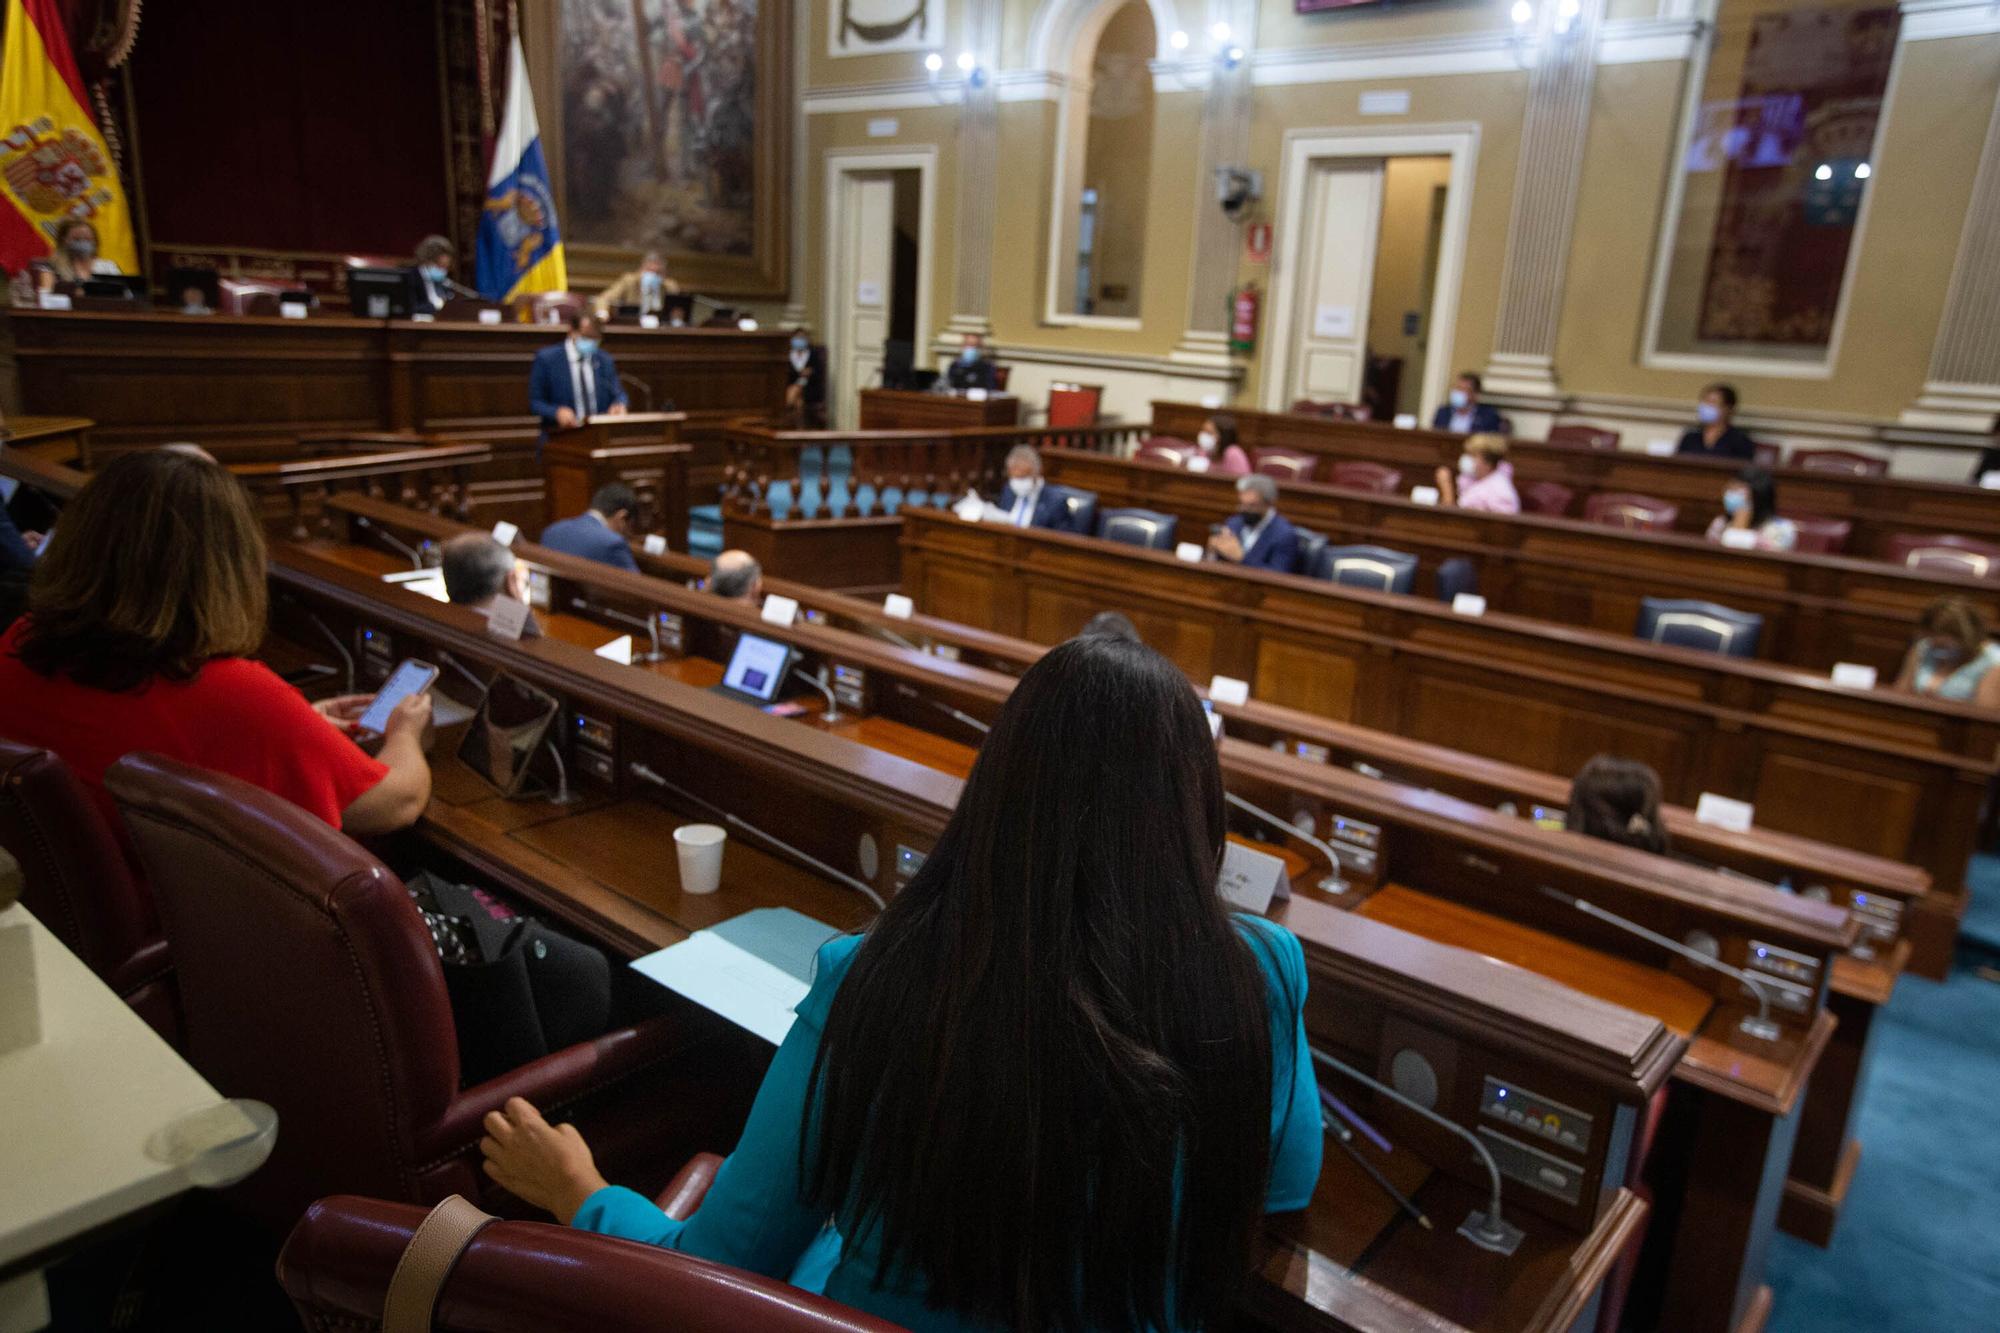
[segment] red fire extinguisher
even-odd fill
[[[1261,295],[1255,283],[1246,283],[1233,295],[1230,345],[1233,352],[1246,353],[1253,351],[1255,345]]]

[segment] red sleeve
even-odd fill
[[[204,686],[213,678],[213,691],[205,691],[216,708],[209,731],[215,750],[209,765],[279,795],[338,829],[344,809],[387,776],[388,768],[364,752],[348,736],[314,711],[301,694],[262,664],[242,659],[214,663],[202,676]]]

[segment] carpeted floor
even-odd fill
[[[2000,986],[1977,975],[1978,965],[2000,965],[2000,858],[1979,857],[1973,867],[1974,910],[1966,918],[1957,971],[1943,984],[1910,977],[1900,982],[1879,1033],[1859,1115],[1862,1161],[1831,1247],[1824,1250],[1778,1235],[1768,1274],[1776,1297],[1770,1333],[1871,1333],[2000,1327]]]

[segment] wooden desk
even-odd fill
[[[1860,477],[1784,467],[1774,469],[1780,511],[1849,520],[1854,524],[1848,553],[1864,557],[1882,555],[1888,537],[1901,532],[1952,533],[2000,543],[2000,508],[1991,492],[1969,485],[1879,477]],[[1549,479],[1570,487],[1581,496],[1595,492],[1631,491],[1678,504],[1678,530],[1700,534],[1719,513],[1724,486],[1745,464],[1741,461],[1652,456],[1632,448],[1604,451],[1516,439],[1508,449],[1518,487]],[[1277,447],[1395,466],[1405,470],[1405,485],[1427,484],[1436,466],[1454,466],[1465,437],[1426,429],[1399,430],[1383,423],[1345,422],[1294,414],[1236,410],[1240,441],[1246,449]],[[1191,439],[1211,411],[1194,404],[1155,401],[1152,422],[1157,433]]]
[[[1895,678],[1924,608],[1940,595],[1963,596],[2000,621],[2000,582],[1909,570],[1874,560],[1728,549],[1692,534],[1632,532],[1573,519],[1498,515],[1416,504],[1403,497],[1290,481],[1281,483],[1280,509],[1289,520],[1338,544],[1373,543],[1420,556],[1417,595],[1429,596],[1437,567],[1447,559],[1469,560],[1490,609],[1620,634],[1633,632],[1644,597],[1701,598],[1765,617],[1758,657],[1821,672],[1842,661],[1875,666],[1885,687]],[[1185,472],[1166,464],[1053,448],[1042,455],[1050,481],[1097,493],[1100,507],[1137,506],[1178,515],[1185,531],[1201,531],[1236,511],[1233,479]]]
[[[29,454],[66,464],[88,452],[88,432],[96,423],[88,418],[61,416],[17,416],[0,421],[0,448]]]
[[[663,535],[671,549],[687,550],[689,527],[689,457],[693,446],[677,442],[685,414],[644,412],[596,419],[574,428],[553,432],[543,447],[545,524],[583,513],[598,489],[615,481],[631,486],[639,498],[640,510],[633,518],[633,533]]]
[[[864,387],[860,392],[860,429],[865,430],[936,430],[1017,425],[1020,417],[1020,399],[1006,393],[992,393],[977,402],[961,393],[925,392]]]
[[[1595,753],[1618,753],[1649,763],[1660,773],[1666,798],[1688,806],[1704,791],[1750,800],[1761,824],[1921,866],[1947,894],[1959,895],[2000,743],[2000,714],[1890,692],[1838,690],[1823,678],[1777,667],[1497,614],[1463,617],[1438,604],[1224,565],[1183,563],[1168,554],[1059,534],[966,523],[936,510],[905,514],[905,591],[934,615],[1046,643],[1061,641],[1098,610],[1117,609],[1133,616],[1143,636],[1199,681],[1219,673],[1248,681],[1255,698],[1553,772],[1572,772]]]

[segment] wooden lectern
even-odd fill
[[[668,412],[596,417],[577,427],[551,432],[542,450],[546,522],[583,513],[598,487],[617,480],[632,486],[640,498],[640,512],[633,517],[634,534],[664,534],[671,550],[686,553],[689,532],[688,457],[693,447],[678,441],[686,413]]]

